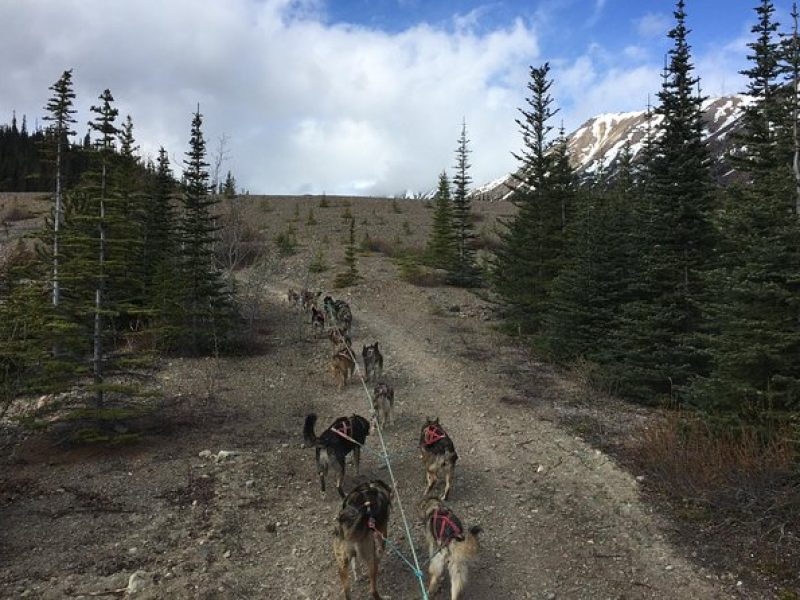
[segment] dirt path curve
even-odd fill
[[[637,482],[607,457],[549,423],[537,420],[516,395],[509,374],[524,360],[482,321],[443,311],[433,293],[400,284],[388,288],[378,284],[349,298],[355,315],[354,336],[357,351],[362,341],[379,340],[386,360],[385,374],[397,389],[396,425],[386,434],[391,453],[395,453],[399,490],[407,510],[411,513],[424,488],[424,475],[417,457],[408,455],[426,415],[439,416],[456,444],[460,457],[450,503],[466,524],[480,523],[484,529],[482,553],[473,570],[469,598],[729,598],[710,577],[681,558],[665,541],[655,521],[638,499]],[[389,559],[382,572],[382,588],[394,598],[416,598],[413,575],[398,562]],[[354,384],[349,391],[354,410],[366,411],[366,400]],[[396,538],[403,539],[398,515],[391,526]],[[416,523],[417,549],[425,557]],[[532,397],[552,390],[529,390]],[[447,290],[446,302],[460,292]],[[461,292],[464,303],[476,301]]]

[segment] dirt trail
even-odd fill
[[[224,599],[254,598],[315,600],[342,597],[331,553],[332,526],[340,501],[332,486],[321,496],[310,449],[302,447],[302,419],[312,410],[319,415],[318,429],[342,414],[368,414],[364,390],[355,382],[338,393],[326,369],[331,347],[326,339],[314,339],[310,329],[287,305],[283,296],[292,276],[272,286],[266,350],[257,356],[169,361],[160,375],[165,396],[173,400],[185,420],[129,449],[56,450],[35,436],[4,458],[0,475],[0,597],[57,599],[125,589],[132,573],[140,571],[146,583],[136,599],[183,598]],[[385,376],[396,387],[395,424],[385,433],[400,494],[412,524],[417,551],[426,559],[416,507],[424,487],[424,473],[415,447],[425,416],[440,416],[460,455],[450,504],[466,525],[482,525],[482,551],[473,568],[468,599],[728,598],[739,594],[682,559],[661,535],[658,521],[640,502],[635,479],[578,439],[536,416],[530,406],[560,394],[558,381],[543,371],[536,388],[519,393],[519,374],[540,370],[478,317],[480,303],[468,293],[448,288],[422,289],[400,282],[383,257],[366,257],[359,263],[370,278],[347,295],[354,311],[354,347],[377,340],[385,356]],[[405,600],[421,597],[415,575],[391,552],[382,562],[378,588],[390,599]],[[362,459],[362,476],[389,479],[372,434]],[[396,509],[390,524],[390,537],[410,557]],[[198,455],[202,451],[234,450],[237,455],[218,461]],[[355,586],[354,600],[368,597],[364,576]]]
[[[379,340],[385,356],[387,377],[397,388],[396,426],[388,431],[389,450],[401,458],[396,466],[401,494],[407,508],[419,499],[425,480],[417,457],[407,455],[426,416],[439,416],[456,444],[460,456],[451,504],[466,524],[480,523],[484,528],[482,554],[474,569],[469,593],[472,598],[704,598],[727,597],[710,579],[675,553],[639,500],[636,481],[604,455],[552,425],[535,418],[525,405],[550,390],[530,390],[531,398],[519,399],[508,374],[526,360],[479,319],[455,316],[434,316],[436,299],[424,290],[396,284],[387,289],[383,282],[350,298],[355,316],[354,339],[368,343]],[[402,598],[414,597],[411,575],[398,562],[385,569],[386,588]],[[366,411],[364,395],[354,385],[350,392],[354,410]],[[395,537],[402,538],[398,517],[392,525]],[[465,304],[476,300],[461,292]]]

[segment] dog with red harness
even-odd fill
[[[316,449],[316,463],[321,485],[321,491],[325,493],[325,478],[332,458],[338,471],[336,487],[340,496],[344,497],[342,486],[345,470],[345,458],[352,451],[355,471],[359,473],[360,461],[360,451],[370,430],[370,422],[362,416],[354,414],[349,417],[338,417],[318,438],[314,431],[317,415],[312,413],[306,416],[303,434],[307,445]]]
[[[357,557],[366,563],[369,575],[371,596],[373,600],[381,600],[377,588],[378,565],[383,553],[388,533],[388,524],[393,493],[392,488],[382,481],[374,480],[363,483],[355,488],[344,498],[334,532],[334,553],[346,600],[351,599],[351,586],[348,565],[352,567],[355,579],[355,562]]]
[[[469,562],[476,556],[479,549],[478,535],[483,531],[478,525],[466,529],[454,512],[437,497],[428,497],[421,503],[425,521],[425,534],[428,545],[430,563],[428,568],[429,576],[428,594],[432,599],[436,593],[445,569],[447,569],[451,583],[451,600],[461,600],[468,581]]]
[[[445,486],[441,499],[447,500],[453,483],[455,465],[458,458],[453,442],[441,425],[437,416],[435,420],[427,419],[422,429],[419,444],[422,459],[426,469],[427,486],[424,493],[427,496],[439,478],[441,472],[444,472]]]

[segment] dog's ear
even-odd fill
[[[377,340],[374,344],[375,349],[378,350],[378,343]]]
[[[439,425],[440,424],[438,415],[435,419],[434,423],[437,425]]]

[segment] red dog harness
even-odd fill
[[[446,509],[436,509],[432,515],[431,524],[432,533],[437,541],[440,545],[447,545],[454,539],[463,539],[463,528],[455,515],[450,511]]]
[[[432,424],[427,426],[424,432],[424,440],[423,442],[425,446],[430,446],[442,439],[447,437],[440,425]]]

